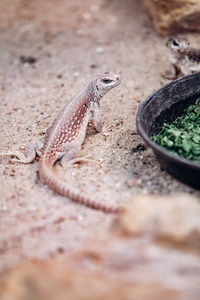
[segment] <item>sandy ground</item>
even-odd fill
[[[151,93],[162,85],[168,82],[159,75],[169,68],[166,44],[168,37],[162,38],[157,35],[148,16],[138,1],[124,0],[107,0],[67,1],[2,0],[0,4],[0,109],[0,150],[4,152],[11,150],[23,151],[31,140],[42,140],[47,129],[63,106],[94,77],[106,71],[111,71],[120,75],[122,83],[103,98],[100,109],[104,125],[112,125],[108,137],[96,133],[92,125],[90,125],[80,156],[88,155],[93,159],[101,162],[101,166],[94,164],[80,164],[64,170],[57,166],[57,171],[69,184],[109,205],[126,203],[130,196],[139,193],[171,194],[179,191],[200,195],[198,191],[180,183],[161,169],[151,150],[139,151],[133,150],[140,144],[145,144],[137,134],[135,122],[136,112],[141,102]],[[38,174],[38,162],[27,165],[11,162],[10,158],[0,158],[0,271],[29,259],[33,260],[66,255],[79,249],[89,241],[107,231],[114,217],[76,204],[53,192],[40,181]],[[200,36],[196,34],[189,34],[192,46],[200,46]]]

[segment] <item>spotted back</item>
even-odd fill
[[[91,99],[92,95],[84,90],[83,89],[82,93],[78,94],[75,98],[65,105],[61,111],[58,116],[47,131],[44,144],[43,152],[49,153],[54,153],[60,149],[63,144],[70,143],[73,141],[80,140],[81,144],[84,137],[88,122],[91,116],[90,107],[92,103]]]
[[[192,49],[194,48],[190,49],[190,51],[188,51],[188,56],[189,60],[195,63],[200,63],[200,49]]]

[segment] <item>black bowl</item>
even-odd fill
[[[191,75],[185,76],[169,83],[159,89],[150,95],[141,105],[137,113],[136,123],[138,132],[144,140],[153,150],[162,167],[177,179],[194,187],[200,189],[200,164],[177,156],[161,147],[150,139],[150,135],[153,133],[158,133],[165,122],[171,122],[183,113],[184,109],[195,102],[200,96],[200,71]]]

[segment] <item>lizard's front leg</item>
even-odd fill
[[[36,156],[36,155],[41,156],[41,149],[43,148],[43,144],[40,142],[30,142],[27,147],[27,148],[24,155],[23,153],[17,151],[15,152],[0,153],[0,156],[14,156],[18,158],[19,159],[12,159],[12,161],[15,161],[20,162],[25,164],[29,164],[29,163],[33,162]]]
[[[190,65],[185,64],[181,66],[181,70],[182,74],[186,76],[187,75],[193,74],[192,73],[192,72],[189,66]]]
[[[110,131],[111,127],[110,125],[105,125],[103,128],[102,124],[101,117],[98,106],[94,106],[93,110],[94,124],[95,128],[98,132],[102,132],[103,134],[103,135],[107,136],[109,135],[108,131]]]
[[[176,79],[177,75],[177,71],[176,67],[172,64],[170,64],[170,70],[165,72],[164,74],[161,74],[164,78],[169,79],[171,80]]]
[[[94,125],[97,132],[102,132],[102,125],[101,116],[99,110],[98,105],[99,104],[95,103],[93,108],[92,110],[94,121]]]

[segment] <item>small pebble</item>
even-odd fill
[[[83,14],[83,18],[86,20],[92,19],[91,18],[91,13],[87,12]]]
[[[74,75],[75,77],[79,77],[80,75],[80,73],[79,72],[75,72]]]
[[[117,182],[115,186],[117,190],[120,190],[121,188],[121,183],[119,181],[118,184]]]
[[[3,205],[2,209],[4,210],[2,211],[7,211],[7,206],[5,205]]]
[[[78,214],[77,218],[78,222],[82,222],[84,219],[83,215],[82,214]]]
[[[98,47],[97,49],[96,47],[96,52],[99,53],[99,54],[104,52],[104,49],[102,47]]]

